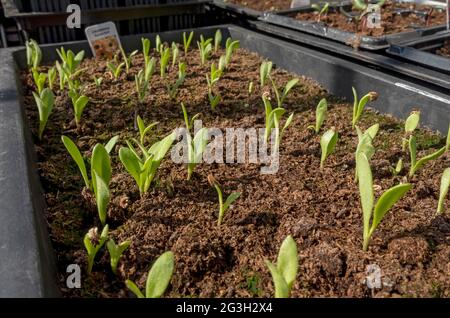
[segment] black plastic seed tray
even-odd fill
[[[447,32],[437,34],[417,40],[397,45],[391,45],[387,50],[388,54],[394,55],[406,60],[444,72],[450,74],[450,58],[437,54],[437,51],[441,49],[445,44],[450,45],[450,31],[445,31]]]
[[[207,14],[207,4],[211,2],[207,0],[82,0],[75,1],[71,0],[38,0],[34,1],[10,0],[1,0],[7,17],[14,18],[20,27],[23,40],[34,38],[40,43],[54,43],[81,40],[85,39],[84,27],[94,24],[109,21],[115,22],[120,35],[128,35],[140,33],[158,32],[188,28],[200,27],[221,22],[212,15]],[[69,13],[66,12],[67,5],[71,3],[80,5],[81,11],[81,29],[68,29],[66,23]]]
[[[327,27],[323,22],[317,22],[296,20],[295,17],[298,13],[311,12],[314,10],[311,6],[305,6],[287,10],[275,12],[266,12],[257,18],[265,22],[284,27],[326,38],[352,46],[369,50],[380,50],[388,48],[392,44],[403,42],[409,40],[416,40],[423,36],[430,35],[445,29],[445,25],[429,27],[419,28],[409,31],[391,34],[378,37],[358,35],[354,32],[343,31],[332,27]],[[330,4],[329,11],[337,11],[343,9],[350,13],[352,5],[351,2],[346,1],[338,4]]]

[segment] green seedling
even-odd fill
[[[367,156],[362,152],[357,154],[356,165],[359,177],[359,187],[363,216],[363,250],[367,251],[370,240],[374,232],[388,211],[412,188],[412,184],[402,184],[395,186],[384,192],[377,202],[374,209],[374,200],[373,179],[370,165]]]
[[[218,67],[222,72],[225,71],[226,67],[226,57],[227,56],[223,55],[219,57]]]
[[[91,180],[89,178],[84,159],[75,143],[68,136],[62,136],[62,142],[74,161],[76,162],[87,188],[92,189],[95,195],[99,217],[102,225],[106,225],[107,209],[110,199],[109,185],[112,173],[110,157],[109,154],[117,142],[118,137],[112,138],[105,147],[101,144],[96,144],[93,149],[90,162],[91,166],[90,173],[91,171]]]
[[[54,87],[54,83],[56,79],[57,75],[57,71],[56,67],[53,67],[49,69],[47,73],[48,84],[49,88],[53,91]]]
[[[143,70],[140,70],[136,76],[135,74],[135,88],[138,101],[140,104],[144,103],[146,97],[148,92],[149,83],[150,82],[145,79],[145,74]]]
[[[283,242],[280,248],[277,258],[276,264],[274,264],[268,260],[264,261],[270,272],[274,283],[275,291],[275,298],[289,298],[292,287],[296,279],[298,271],[298,254],[296,242],[294,240],[290,234]]]
[[[37,89],[37,92],[40,94],[43,90],[45,86],[45,84],[47,80],[47,74],[43,72],[41,73],[35,69],[34,68],[32,72],[33,76],[33,79]]]
[[[338,133],[333,126],[331,129],[324,133],[320,140],[321,150],[321,156],[320,169],[323,170],[324,166],[324,164],[328,156],[334,152],[336,145],[338,141]]]
[[[323,5],[321,7],[321,5],[316,3],[311,5],[311,8],[318,13],[316,21],[319,22],[321,21],[322,16],[326,16],[328,14],[329,8],[329,4],[328,2]]]
[[[417,146],[416,137],[413,135],[411,135],[409,140],[410,162],[410,166],[409,177],[411,177],[421,168],[427,163],[438,158],[443,155],[446,151],[446,146],[445,146],[438,150],[424,157],[419,160],[417,160]]]
[[[212,63],[211,66],[210,76],[206,75],[206,78],[209,92],[212,93],[214,86],[219,80],[222,75],[223,71],[219,68],[216,67],[215,63]]]
[[[186,127],[187,146],[188,154],[188,162],[187,167],[188,171],[187,180],[190,180],[195,169],[198,164],[201,163],[202,157],[208,143],[208,137],[209,137],[207,128],[203,128],[198,131],[192,139],[191,129],[195,120],[201,115],[196,113],[190,120],[187,111],[183,103],[181,103],[184,118]]]
[[[144,76],[145,81],[150,82],[151,78],[153,75],[155,71],[156,65],[156,60],[153,56],[148,62],[146,66],[145,65]]]
[[[448,169],[445,169],[443,174],[441,178],[440,191],[438,206],[437,210],[437,214],[441,214],[444,213],[444,206],[445,200],[449,190],[450,184],[450,168],[446,168]]]
[[[273,64],[271,61],[265,61],[261,63],[260,70],[260,83],[261,87],[264,87],[270,75],[272,70]]]
[[[164,49],[161,55],[160,64],[160,74],[162,78],[164,78],[166,77],[166,73],[170,58],[170,50],[171,49],[168,48]]]
[[[250,81],[248,87],[248,94],[251,95],[253,93],[254,89],[254,85],[253,81]]]
[[[449,151],[450,149],[450,124],[449,126],[447,135],[446,144],[446,151]]]
[[[287,119],[282,129],[280,131],[280,122],[286,111],[284,108],[279,107],[274,109],[266,92],[262,97],[265,107],[265,134],[264,139],[267,143],[273,131],[275,131],[275,149],[279,149],[281,142],[282,137],[286,129],[290,126],[292,122],[294,117],[294,113],[292,113]]]
[[[145,149],[141,149],[143,155],[139,155],[135,148],[134,148],[130,142],[127,142],[128,147],[122,147],[119,152],[119,158],[127,171],[134,179],[139,189],[141,196],[148,191],[160,165],[165,156],[170,149],[176,137],[176,133],[172,133],[160,141],[152,145],[148,151]]]
[[[117,80],[119,78],[122,71],[125,66],[125,62],[123,62],[119,63],[118,60],[117,56],[115,56],[113,61],[109,61],[107,64],[107,67],[110,71],[113,77],[113,78]]]
[[[169,95],[171,99],[175,99],[179,88],[184,82],[186,77],[186,64],[182,62],[179,65],[178,79],[176,81],[173,85],[170,85],[170,83],[167,84],[167,88]]]
[[[405,123],[405,135],[402,141],[402,151],[405,152],[407,148],[409,138],[413,133],[418,126],[420,121],[420,111],[413,111],[407,119]]]
[[[137,118],[137,123],[140,137],[139,141],[142,146],[145,144],[145,138],[152,128],[156,127],[159,123],[160,122],[155,122],[151,124],[146,126],[142,118],[138,115]]]
[[[110,262],[112,271],[116,276],[117,274],[117,267],[120,259],[125,250],[130,246],[131,242],[129,241],[125,241],[117,245],[113,239],[109,239],[107,243],[106,244],[108,251],[110,255]]]
[[[126,280],[125,285],[139,298],[160,298],[164,294],[170,283],[173,274],[174,268],[174,256],[172,252],[164,252],[155,262],[148,273],[147,279],[146,283],[145,294],[139,289],[135,283],[130,280]]]
[[[126,73],[129,74],[132,63],[133,58],[138,52],[138,50],[136,50],[130,53],[128,56],[123,48],[124,47],[120,47],[122,58],[125,64]]]
[[[200,37],[200,41],[197,42],[198,47],[200,52],[201,61],[201,65],[204,65],[209,58],[211,57],[212,49],[212,39],[210,38],[205,40],[205,39],[202,34]]]
[[[373,145],[373,141],[378,133],[379,129],[379,124],[375,124],[370,127],[363,133],[359,127],[355,126],[358,136],[358,144],[357,149],[355,154],[355,158],[357,158],[358,153],[364,153],[368,159],[370,161],[375,153],[375,148]],[[358,182],[358,177],[357,170],[355,168],[355,182]]]
[[[191,31],[188,37],[187,36],[186,32],[183,32],[183,36],[184,50],[185,55],[187,55],[188,51],[194,36],[194,31]]]
[[[239,49],[240,45],[240,41],[236,40],[234,41],[230,38],[228,38],[226,42],[226,66],[228,66],[231,61],[232,55],[233,54],[235,50]]]
[[[148,63],[150,59],[150,56],[151,42],[149,39],[145,38],[141,38],[142,48],[142,50],[144,58],[144,65],[146,66]]]
[[[155,40],[156,46],[156,51],[161,55],[163,54],[164,46],[161,39],[159,35],[157,35]]]
[[[65,51],[64,47],[61,47],[61,49],[56,51],[57,52],[63,63],[63,67],[68,71],[69,77],[75,77],[81,70],[76,71],[81,64],[84,58],[85,52],[83,51],[78,52],[76,55],[71,50]]]
[[[223,200],[223,194],[220,185],[214,177],[213,175],[209,175],[208,177],[208,181],[210,185],[214,187],[217,193],[219,201],[219,213],[217,225],[219,226],[221,225],[226,212],[230,207],[241,195],[241,193],[237,192],[231,193],[227,198],[225,202]]]
[[[211,107],[211,109],[215,110],[218,105],[221,101],[221,96],[219,92],[217,95],[211,94],[213,93],[208,92],[208,97],[209,103]]]
[[[99,88],[101,85],[103,81],[103,77],[98,77],[98,78],[94,76],[94,82],[96,87]]]
[[[39,116],[39,125],[38,136],[40,140],[42,140],[42,136],[48,121],[49,116],[52,112],[54,106],[55,100],[53,92],[49,89],[45,87],[40,94],[33,93],[36,104],[38,108]]]
[[[39,67],[42,60],[42,52],[38,44],[35,40],[31,39],[25,43],[26,47],[26,51],[27,63],[28,67],[34,70],[35,70]]]
[[[58,72],[59,78],[59,88],[61,91],[64,90],[65,85],[67,81],[65,72],[62,66],[59,62],[60,61],[56,61],[55,65]]]
[[[368,102],[372,102],[376,100],[378,98],[378,94],[374,92],[370,92],[363,97],[359,101],[358,96],[356,89],[352,87],[354,98],[353,115],[352,122],[352,126],[354,129],[356,125],[360,119],[366,106]]]
[[[214,41],[214,52],[217,53],[219,49],[222,42],[222,34],[220,30],[218,29],[215,34]]]
[[[81,120],[82,114],[86,106],[88,105],[89,101],[89,97],[82,95],[81,96],[75,91],[77,90],[70,90],[68,94],[71,99],[73,108],[74,109],[75,121],[78,128]]]
[[[108,225],[105,225],[99,237],[98,230],[97,227],[90,229],[88,233],[84,236],[84,240],[83,240],[85,248],[87,252],[88,260],[88,264],[87,273],[90,275],[92,271],[95,259],[98,252],[103,246],[108,239],[108,235],[109,229]]]
[[[391,171],[394,176],[396,176],[400,174],[403,169],[403,159],[400,158],[397,163],[395,167],[396,168],[392,168],[391,166]]]
[[[276,96],[277,102],[278,107],[281,108],[283,105],[286,98],[291,90],[299,83],[299,79],[293,79],[288,82],[284,88],[283,92],[280,95],[280,92],[275,82],[269,74],[269,79],[271,80],[272,86]]]
[[[317,135],[319,133],[324,121],[325,121],[327,115],[327,111],[328,107],[327,101],[324,97],[318,104],[316,108],[316,123],[314,127],[314,125],[308,126],[308,129],[313,129]]]
[[[176,43],[172,42],[172,46],[171,44],[172,50],[172,67],[176,67],[175,66],[178,60],[179,54],[179,49]]]

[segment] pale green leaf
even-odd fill
[[[271,273],[275,289],[275,298],[289,298],[290,290],[283,276],[279,271],[277,267],[269,261],[266,260],[266,265],[269,269],[270,273]]]
[[[287,284],[289,289],[291,289],[294,282],[296,278],[298,270],[298,254],[297,247],[296,243],[290,234],[283,242],[280,248],[277,260],[277,266],[279,273],[281,273],[284,279]]]
[[[87,188],[90,188],[90,182],[88,176],[87,171],[84,160],[78,148],[74,142],[68,137],[64,136],[61,137],[61,138],[64,145],[67,150],[73,159],[76,163],[81,173]]]
[[[446,168],[448,169],[445,169],[443,174],[441,178],[440,191],[437,213],[440,214],[444,212],[444,205],[446,197],[447,196],[450,185],[450,168]]]
[[[159,298],[163,295],[167,288],[170,282],[173,273],[174,267],[174,257],[173,253],[169,251],[161,255],[155,262],[149,272],[146,285],[146,298]]]

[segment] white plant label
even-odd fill
[[[112,21],[90,26],[85,29],[85,33],[90,45],[94,57],[97,57],[110,59],[114,57],[114,55],[118,53],[121,47],[120,37],[119,36],[115,25]]]
[[[369,4],[367,10],[368,10],[367,21],[366,27],[370,29],[377,28],[381,28],[381,9],[379,5],[373,4]]]
[[[292,8],[308,6],[310,5],[310,0],[292,0],[290,8]]]

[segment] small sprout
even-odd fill
[[[83,95],[81,96],[74,90],[70,90],[69,92],[69,96],[71,99],[74,111],[76,124],[78,128],[81,120],[82,114],[85,108],[89,102],[89,98],[88,97]]]
[[[214,43],[214,51],[216,54],[219,49],[222,42],[222,34],[220,30],[221,29],[218,29],[215,34]]]
[[[188,37],[186,36],[186,32],[183,32],[183,36],[184,50],[185,55],[187,55],[189,48],[194,36],[194,31],[191,31]]]
[[[72,50],[65,51],[64,47],[61,47],[61,49],[57,51],[57,52],[63,63],[62,67],[67,71],[69,77],[75,77],[81,70],[77,71],[78,68],[82,62],[85,54],[84,50],[79,52],[75,55]]]
[[[410,168],[409,177],[411,177],[422,167],[427,163],[438,158],[445,153],[446,149],[446,146],[424,157],[419,160],[417,160],[417,146],[416,137],[413,135],[411,135],[409,140],[410,162]]]
[[[125,62],[119,63],[118,64],[118,60],[117,56],[115,56],[114,61],[111,61],[107,63],[107,67],[110,71],[113,76],[113,78],[117,80],[119,78],[123,68],[125,66]]]
[[[109,152],[113,149],[118,137],[114,137],[108,142],[106,147],[101,144],[95,144],[90,161],[91,165],[91,179],[89,179],[85,163],[80,151],[74,142],[68,136],[62,136],[62,141],[64,145],[74,161],[75,161],[80,171],[85,183],[86,187],[93,190],[95,195],[99,217],[102,225],[106,225],[107,209],[110,199],[109,185],[112,173],[110,157],[109,156]]]
[[[101,85],[103,81],[103,77],[98,77],[98,78],[94,76],[94,82],[96,87],[99,88]]]
[[[278,107],[280,108],[282,107],[286,98],[291,90],[298,84],[299,80],[300,79],[293,79],[288,82],[285,87],[281,95],[276,84],[270,75],[269,76],[276,96]]]
[[[35,40],[31,39],[25,43],[26,47],[27,64],[29,68],[31,68],[34,70],[38,68],[39,67],[42,60],[42,52],[38,44]]]
[[[223,199],[223,197],[222,190],[219,183],[217,181],[214,177],[213,175],[209,175],[208,178],[208,183],[215,188],[218,195],[219,203],[219,209],[218,226],[220,226],[221,225],[226,212],[229,208],[233,202],[234,202],[240,197],[241,193],[237,192],[231,193],[227,198],[224,204]]]
[[[271,61],[263,61],[260,67],[260,83],[261,87],[264,87],[267,80],[270,75],[272,70],[273,64]]]
[[[333,126],[331,129],[324,133],[324,134],[321,138],[320,144],[321,146],[321,159],[320,168],[322,171],[324,167],[324,163],[329,155],[334,152],[336,144],[337,144],[338,140],[338,133]]]
[[[327,2],[322,6],[316,3],[312,4],[311,7],[314,11],[318,12],[317,22],[319,22],[321,21],[321,17],[325,15],[326,16],[329,10],[329,3]]]
[[[411,135],[418,126],[420,121],[420,111],[413,111],[407,119],[405,123],[405,135],[402,142],[402,151],[405,152],[408,144],[408,140]]]
[[[150,82],[145,79],[145,74],[143,70],[140,70],[136,76],[135,74],[135,88],[138,101],[140,104],[144,103],[146,97],[148,92],[149,83]]]
[[[212,63],[211,65],[210,78],[207,74],[206,77],[209,92],[212,93],[214,85],[217,83],[222,75],[223,71],[219,68],[216,67],[215,63]]]
[[[253,81],[250,81],[248,87],[248,94],[251,95],[253,93],[254,89],[254,85]]]
[[[126,280],[125,285],[139,298],[160,298],[165,292],[170,283],[173,274],[174,268],[174,256],[172,252],[164,252],[155,262],[148,273],[146,284],[145,296],[135,283],[130,280]]]
[[[149,150],[142,149],[142,156],[136,151],[130,142],[127,142],[128,147],[122,147],[119,152],[119,158],[127,171],[134,179],[139,189],[141,196],[148,191],[159,167],[162,161],[174,142],[176,137],[176,133],[172,133],[160,141],[152,145]]]
[[[126,73],[129,74],[131,66],[132,66],[132,60],[134,56],[138,53],[138,49],[129,54],[128,57],[123,47],[120,47],[121,54],[124,62],[125,64]]]
[[[121,243],[116,245],[115,241],[113,239],[109,239],[107,243],[106,244],[108,251],[110,255],[110,260],[112,272],[116,275],[117,275],[117,268],[120,258],[126,249],[130,246],[131,242],[129,241],[125,241]]]
[[[67,81],[65,72],[63,68],[59,62],[57,60],[56,63],[56,68],[58,72],[59,78],[59,88],[61,91],[64,90],[65,84]]]
[[[298,271],[298,253],[296,243],[290,234],[283,242],[280,248],[277,258],[277,262],[278,263],[274,264],[268,260],[265,261],[267,267],[268,267],[273,279],[275,290],[275,298],[289,298],[292,287],[296,279]]]
[[[142,50],[144,58],[144,64],[146,67],[150,59],[150,53],[151,43],[149,39],[145,38],[141,38],[142,46]]]
[[[388,211],[412,188],[412,184],[400,184],[391,188],[385,192],[383,194],[379,199],[374,207],[373,179],[370,165],[367,156],[363,153],[357,153],[356,166],[359,177],[359,187],[363,216],[363,250],[367,252],[370,239],[374,232]],[[370,223],[372,218],[372,225]]]
[[[163,54],[164,46],[159,35],[157,35],[155,40],[156,46],[156,51],[161,55]]]
[[[219,92],[217,95],[215,95],[209,92],[208,94],[208,98],[211,108],[211,109],[215,110],[218,105],[221,101],[221,96]]]
[[[397,163],[395,168],[391,168],[392,174],[395,176],[399,175],[403,169],[403,159],[399,159]]]
[[[139,140],[141,145],[144,145],[145,143],[145,138],[152,128],[156,127],[156,125],[160,124],[157,122],[155,122],[147,126],[145,124],[142,118],[138,115],[137,118],[137,123],[139,131],[140,138]]]
[[[437,214],[441,214],[444,213],[444,206],[445,200],[449,190],[450,184],[450,168],[446,168],[448,169],[445,169],[443,174],[441,178],[440,190],[439,201],[438,205]]]
[[[201,162],[203,154],[206,148],[208,141],[208,132],[207,128],[201,128],[192,139],[191,132],[190,133],[194,121],[201,115],[196,113],[190,120],[187,111],[183,103],[181,103],[186,129],[187,144],[188,154],[188,163],[187,167],[188,169],[188,173],[187,180],[190,180],[195,169],[197,165]]]
[[[172,42],[172,67],[176,67],[175,66],[178,60],[179,55],[179,51],[178,47],[176,43]]]
[[[328,106],[327,101],[324,97],[318,104],[316,108],[316,122],[315,126],[312,125],[307,128],[309,129],[313,129],[317,135],[319,133],[323,123],[326,119]]]
[[[228,66],[231,61],[232,55],[233,54],[235,50],[239,49],[240,45],[240,41],[236,40],[234,41],[230,38],[228,38],[226,42],[226,66]]]
[[[356,89],[352,87],[354,98],[353,116],[352,121],[352,127],[355,128],[355,126],[359,120],[363,113],[364,109],[368,102],[372,102],[376,100],[378,98],[378,94],[375,92],[370,92],[363,97],[359,101],[358,96]]]
[[[212,49],[212,39],[210,38],[205,40],[202,34],[200,37],[200,41],[197,41],[197,43],[200,53],[201,61],[201,65],[204,65],[209,58],[211,57]]]
[[[186,64],[183,62],[182,61],[179,65],[178,79],[177,80],[174,84],[175,85],[170,85],[170,83],[167,84],[167,88],[169,95],[171,99],[175,99],[178,89],[184,82],[186,75]]]
[[[294,113],[292,113],[287,119],[283,127],[280,132],[280,123],[281,119],[286,112],[285,108],[277,108],[273,109],[273,108],[267,93],[263,93],[262,97],[265,107],[265,134],[264,139],[267,143],[273,131],[275,128],[275,149],[279,149],[280,143],[285,130],[290,126],[294,117]]]
[[[156,60],[153,56],[148,62],[145,67],[144,72],[144,78],[146,82],[150,82],[151,78],[153,75],[155,71],[156,64]]]
[[[171,49],[168,48],[164,49],[161,55],[160,62],[160,74],[162,78],[164,78],[166,77],[166,73],[170,58],[170,50]]]
[[[33,93],[34,98],[38,108],[39,116],[39,125],[38,136],[41,141],[44,131],[49,117],[52,112],[54,105],[55,100],[53,92],[49,89],[45,87],[39,95],[34,92]]]
[[[47,73],[48,83],[49,88],[53,91],[54,86],[54,82],[55,82],[57,76],[57,72],[56,67],[53,67],[49,69]]]
[[[358,136],[358,144],[355,156],[355,159],[360,152],[364,153],[370,161],[375,153],[375,149],[373,145],[373,141],[375,138],[379,130],[379,124],[375,124],[370,127],[363,133],[359,127],[355,126]],[[355,168],[355,182],[358,182],[358,177],[357,170]]]
[[[227,56],[223,55],[219,58],[218,67],[222,72],[225,71],[226,65],[226,57]]]
[[[43,90],[45,86],[45,84],[47,80],[47,74],[43,72],[41,73],[35,69],[33,69],[32,73],[34,82],[37,88],[37,91],[40,95]]]
[[[108,225],[105,225],[99,237],[97,228],[91,228],[85,236],[83,241],[85,248],[87,252],[88,260],[88,265],[87,272],[90,276],[94,264],[95,258],[98,252],[102,247],[108,239],[108,235],[109,229]]]

